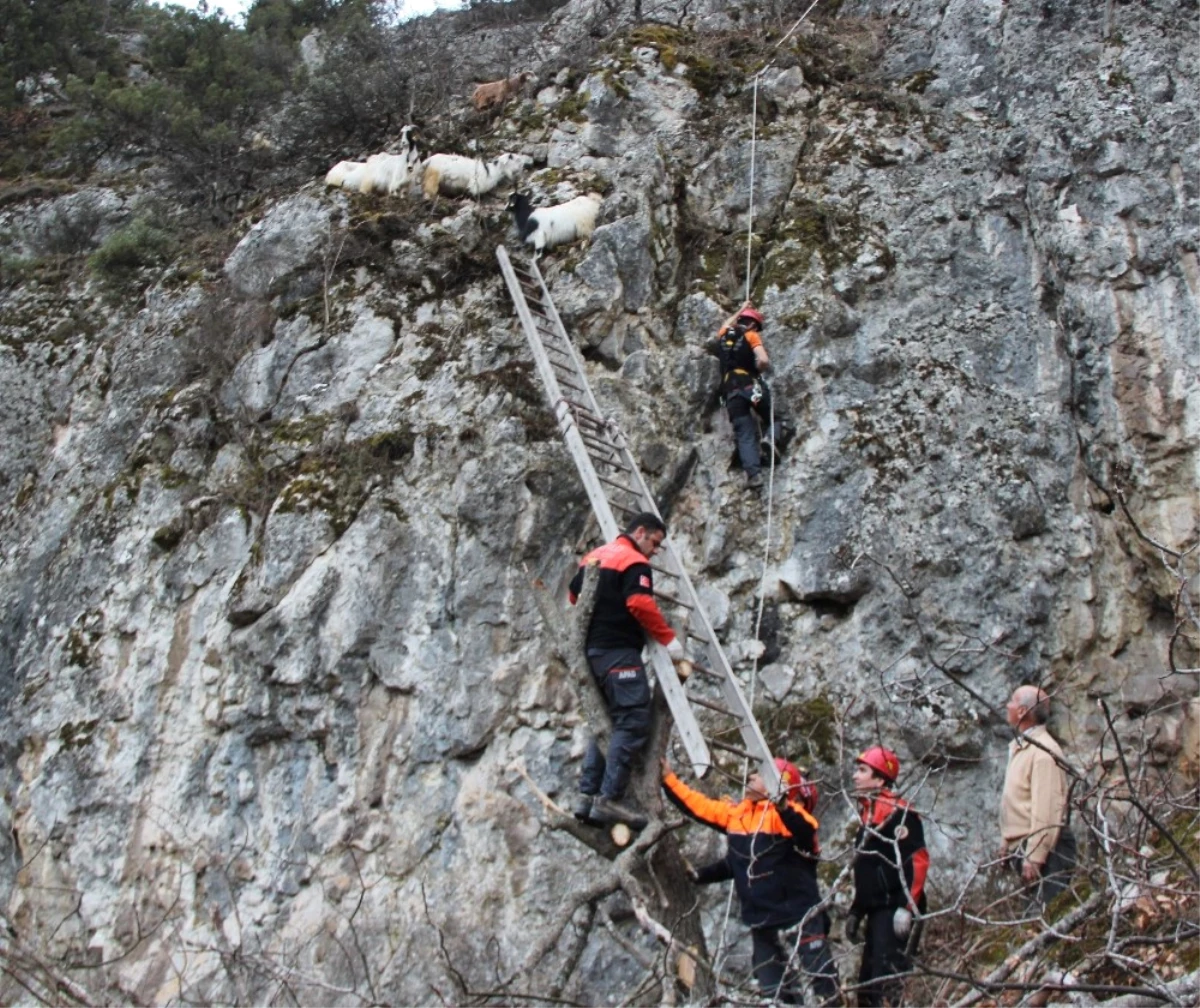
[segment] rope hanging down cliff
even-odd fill
[[[759,82],[763,74],[775,63],[775,55],[756,73],[753,82],[751,127],[750,169],[746,254],[745,301],[749,302],[751,291],[755,184],[756,180],[757,102]],[[768,474],[767,507],[762,567],[758,592],[758,605],[755,623],[755,640],[759,639],[765,604],[765,583],[770,551],[773,519],[773,495],[776,454],[774,440],[772,436],[772,448]],[[785,35],[774,46],[773,52],[777,52],[795,33],[820,1],[813,0]],[[758,668],[758,655],[753,660],[748,699],[752,706],[755,699]],[[774,397],[770,398],[768,430],[774,434]]]
[[[775,60],[774,56],[754,75],[752,99],[749,195],[747,222],[745,278],[745,301],[750,301],[753,270],[752,264],[757,135],[757,103],[759,83],[763,73],[773,65]],[[754,638],[759,641],[765,606],[765,585],[770,553],[773,521],[773,502],[776,453],[773,439],[768,471],[767,494],[767,510]],[[718,944],[715,971],[719,982],[722,976],[727,945],[725,938],[732,909],[733,891],[730,887],[722,922],[721,937]],[[774,53],[792,37],[820,1],[814,0],[774,48]],[[756,697],[759,655],[755,654],[753,662],[747,698],[752,708]],[[773,434],[775,429],[774,410],[774,397],[770,398],[768,429]],[[743,786],[748,776],[748,760],[743,766]]]

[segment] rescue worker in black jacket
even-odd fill
[[[584,567],[595,561],[601,567],[593,611],[585,643],[589,667],[607,703],[613,726],[606,759],[593,738],[584,759],[580,781],[581,794],[572,811],[578,819],[604,823],[624,822],[640,829],[646,822],[644,816],[621,802],[630,778],[634,758],[647,742],[651,720],[651,692],[642,654],[647,635],[666,647],[673,662],[685,659],[684,649],[656,604],[653,593],[653,574],[650,562],[665,538],[666,526],[657,515],[647,512],[633,516],[624,532],[613,541],[586,554],[570,584],[569,599],[573,605],[582,589]]]
[[[855,890],[846,929],[847,936],[854,941],[865,918],[866,933],[859,977],[858,1005],[862,1008],[881,1008],[885,1005],[900,1005],[903,994],[903,977],[911,969],[910,952],[915,950],[919,933],[912,934],[914,918],[925,912],[924,891],[929,862],[920,816],[892,790],[901,769],[896,753],[878,744],[865,750],[857,759],[852,780],[859,804],[860,824],[856,837],[853,867]]]
[[[771,392],[761,377],[771,366],[761,335],[765,317],[747,300],[741,308],[727,319],[707,349],[719,358],[721,369],[721,393],[733,428],[738,456],[747,478],[747,486],[755,490],[763,486],[759,427],[753,414],[757,413],[766,434],[762,442],[782,451],[783,423],[777,419],[772,427]]]
[[[696,872],[693,880],[701,884],[734,879],[743,921],[751,930],[754,974],[763,996],[790,1004],[803,1004],[802,993],[795,987],[793,971],[788,969],[793,941],[784,939],[780,933],[800,925],[799,956],[803,971],[822,1004],[838,1003],[838,976],[827,945],[828,914],[816,909],[821,902],[816,874],[819,855],[818,822],[813,813],[818,793],[793,764],[779,757],[775,760],[785,791],[777,803],[770,800],[760,773],[751,774],[742,800],[712,799],[684,784],[663,759],[663,786],[669,799],[690,817],[728,836],[726,857]]]

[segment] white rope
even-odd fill
[[[759,601],[755,625],[755,640],[759,640],[765,605],[765,590],[770,551],[773,514],[773,492],[776,450],[774,415],[774,398],[770,397],[767,439],[771,447],[771,455],[768,480],[767,501],[767,513],[762,568],[758,593]],[[756,176],[757,102],[759,78],[774,64],[775,56],[770,59],[754,76],[750,154],[750,187],[748,210],[745,292],[746,302],[750,300],[752,269],[754,198]],[[788,41],[816,6],[819,0],[813,0],[787,33],[776,44],[773,51],[777,52],[782,45]],[[749,702],[752,708],[755,697],[759,659],[757,654],[753,660],[749,691]]]
[[[753,77],[753,94],[750,160],[750,180],[747,234],[746,267],[745,300],[750,301],[751,264],[753,233],[754,201],[756,174],[756,145],[757,101],[759,81],[764,73],[775,64],[775,56],[770,59]],[[772,51],[776,52],[792,37],[820,0],[813,1],[792,27],[775,45]]]
[[[753,639],[759,640],[765,607],[765,591],[770,552],[773,520],[773,500],[776,447],[774,416],[774,397],[769,397],[768,438],[771,449],[767,491],[767,510],[762,567],[758,592],[758,605]],[[753,82],[752,116],[750,148],[750,172],[747,222],[745,284],[745,301],[749,303],[751,291],[755,184],[756,180],[757,106],[758,87],[761,77],[774,63],[774,56],[755,75]],[[718,987],[721,983],[724,963],[725,938],[732,909],[734,887],[730,885],[723,917],[714,971]],[[820,1],[813,1],[792,27],[774,47],[775,52],[788,41]],[[752,711],[756,693],[759,657],[756,653],[753,662],[749,686],[748,704]],[[748,779],[750,762],[743,761],[743,788]]]
[[[750,158],[749,203],[748,208],[746,261],[745,302],[750,302],[752,267],[751,261],[753,236],[754,200],[756,173],[756,142],[757,100],[760,72],[754,77],[753,88],[752,127],[751,133]]]

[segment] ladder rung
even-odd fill
[[[574,377],[578,377],[578,372],[573,368],[563,364],[551,360],[551,366],[564,373]]]
[[[604,436],[607,432],[607,428],[599,424],[592,418],[572,413],[572,414],[579,423],[588,430],[589,434],[599,440],[604,440]]]
[[[722,705],[694,695],[689,694],[689,702],[696,704],[730,717],[740,719],[741,715],[735,711],[728,708]]]
[[[651,563],[650,565],[653,571],[663,575],[677,580],[680,579],[680,575],[665,568],[663,568]]]
[[[588,410],[581,408],[573,408],[572,411],[577,418],[581,422],[598,431],[608,432],[609,428],[608,425],[599,420]]]
[[[640,497],[640,492],[632,488],[609,479],[597,473],[597,478],[608,485],[625,492],[635,497]]]
[[[753,754],[742,748],[710,738],[706,739],[710,746],[742,757],[753,761],[757,761],[761,758]]]
[[[631,472],[632,470],[627,466],[622,463],[608,458],[599,460],[606,465],[624,472]]]
[[[599,431],[607,431],[608,427],[597,419],[587,409],[572,406],[572,413],[582,422]]]
[[[570,359],[574,362],[575,357],[571,350],[560,345],[561,341],[558,339],[557,334],[544,331],[545,330],[538,330],[538,334],[541,338],[541,343],[545,348]]]
[[[587,405],[571,400],[567,400],[570,405],[575,409],[586,413],[591,416],[598,416]]]
[[[696,607],[690,603],[676,597],[668,593],[655,590],[654,595],[670,603],[676,605],[689,609],[695,609]]]
[[[697,672],[706,677],[723,682],[724,682],[726,677],[722,674],[714,671],[703,665],[693,662],[693,671]]]
[[[558,383],[576,391],[584,391],[583,387],[572,383],[562,378],[558,378]]]
[[[686,635],[706,645],[713,643],[709,638],[701,636],[694,631],[688,630]]]
[[[580,430],[580,435],[586,444],[591,444],[610,452],[615,453],[619,450],[610,444],[602,441]]]

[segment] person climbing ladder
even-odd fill
[[[645,745],[651,726],[651,690],[641,653],[648,635],[666,647],[673,662],[685,659],[685,650],[654,601],[651,560],[662,544],[667,528],[657,515],[647,512],[635,515],[617,539],[586,554],[570,584],[569,599],[573,605],[582,590],[584,568],[595,561],[600,568],[593,613],[586,635],[586,652],[590,670],[608,706],[613,728],[606,758],[593,738],[589,743],[580,778],[580,796],[572,811],[577,819],[607,824],[622,822],[639,829],[645,825],[645,816],[621,803],[630,778],[633,760]]]

